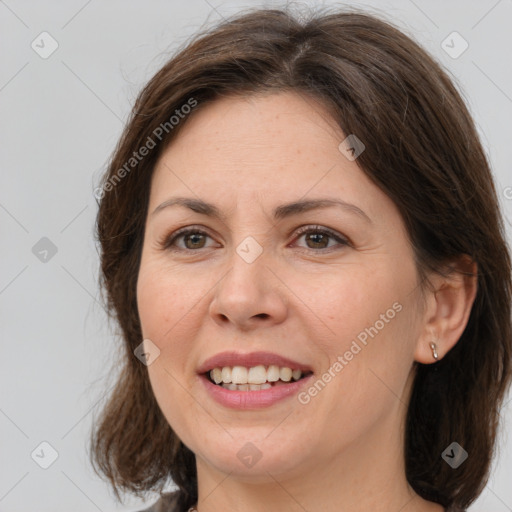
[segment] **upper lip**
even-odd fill
[[[312,372],[311,366],[274,353],[262,351],[247,353],[232,351],[226,351],[215,355],[204,361],[198,368],[197,373],[202,374],[216,368],[239,366],[250,367],[261,365],[267,366],[272,365],[276,365],[280,367],[288,367],[292,369],[299,369],[305,372]]]

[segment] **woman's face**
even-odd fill
[[[137,293],[139,313],[147,351],[159,354],[148,367],[151,384],[160,408],[175,432],[197,457],[199,471],[207,469],[262,481],[272,476],[299,475],[340,460],[355,465],[372,457],[396,457],[402,448],[401,426],[405,413],[421,319],[419,314],[420,292],[413,253],[400,216],[393,202],[365,176],[355,160],[338,148],[345,137],[319,102],[293,93],[279,94],[218,100],[195,113],[161,157],[153,175]],[[213,375],[230,380],[268,381],[260,389],[214,384],[204,374],[213,367],[224,368]],[[219,215],[182,204],[159,206],[177,197],[211,204]],[[313,208],[285,207],[293,203],[318,200],[341,201],[347,203]],[[302,368],[304,379],[287,381],[290,372]],[[173,239],[174,234],[185,227],[193,232]],[[207,361],[220,354],[218,361]]]

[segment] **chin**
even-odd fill
[[[310,451],[306,449],[308,440],[306,436],[302,443],[296,432],[280,432],[276,439],[272,439],[272,428],[264,428],[229,431],[231,435],[226,434],[219,438],[203,438],[201,447],[197,442],[192,442],[189,446],[204,463],[214,467],[220,472],[234,476],[244,481],[250,481],[255,483],[274,482],[272,478],[281,475],[291,476],[295,473],[304,471]],[[286,442],[279,438],[287,438]]]

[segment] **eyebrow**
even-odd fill
[[[365,212],[355,205],[339,199],[329,198],[318,198],[320,199],[301,200],[281,205],[275,208],[273,212],[273,219],[280,220],[295,215],[307,212],[315,209],[319,209],[337,206],[348,212],[354,213],[366,221],[372,224],[371,220]],[[153,216],[164,209],[173,206],[181,206],[189,209],[197,213],[216,218],[224,222],[226,219],[217,206],[199,199],[183,197],[175,197],[169,199],[158,205],[150,215]]]

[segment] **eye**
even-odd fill
[[[189,227],[180,230],[164,238],[159,244],[162,248],[177,251],[185,251],[205,248],[204,244],[206,237],[211,238],[207,233],[199,229],[193,227]],[[176,241],[183,238],[185,247],[177,247]]]
[[[174,251],[193,251],[208,248],[205,244],[207,238],[212,238],[204,231],[192,226],[180,230],[164,237],[159,243],[162,249]],[[329,239],[336,241],[340,246],[350,246],[350,242],[342,236],[326,228],[322,228],[319,226],[304,226],[297,231],[298,236],[295,240],[305,237],[306,241],[313,245],[305,249],[316,251],[324,249],[331,249],[332,246],[329,247]],[[183,239],[184,247],[177,244],[180,239]],[[326,253],[331,251],[322,251]]]
[[[298,236],[296,240],[298,240],[304,236],[306,241],[312,243],[312,246],[306,248],[312,250],[327,249],[332,247],[328,247],[329,239],[333,239],[340,245],[345,246],[349,246],[350,244],[348,240],[340,235],[326,228],[322,228],[319,226],[306,226],[297,230]]]

